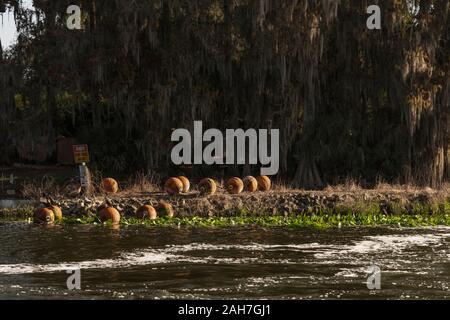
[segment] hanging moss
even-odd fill
[[[35,12],[24,10],[20,1],[1,1],[14,10],[20,36],[17,45],[0,59],[0,88],[1,92],[0,143],[13,146],[1,156],[0,162],[20,160],[44,161],[54,153],[53,140],[57,134],[72,135],[90,144],[94,162],[110,170],[122,171],[132,168],[152,167],[169,172],[170,134],[173,128],[192,126],[193,120],[203,120],[207,126],[219,128],[281,128],[281,175],[290,178],[300,187],[315,188],[349,177],[359,178],[369,184],[381,177],[387,180],[436,186],[448,179],[449,165],[449,60],[450,8],[446,0],[399,1],[379,2],[382,8],[382,30],[366,30],[367,6],[378,2],[342,0],[240,0],[236,1],[202,0],[150,0],[133,2],[117,0],[74,1],[82,7],[84,30],[70,32],[63,24],[67,1],[34,1],[39,19],[30,19]],[[30,103],[28,108],[16,110],[13,97],[19,93]],[[75,98],[61,103],[58,97],[67,95]],[[229,174],[235,175],[237,168],[230,168]]]

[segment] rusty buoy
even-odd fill
[[[157,218],[157,213],[154,207],[150,205],[142,205],[136,212],[136,217],[142,219],[149,219],[153,220]]]
[[[253,192],[257,191],[258,187],[258,183],[256,179],[252,176],[248,176],[243,179],[244,186],[244,190],[248,192]]]
[[[120,222],[120,218],[121,218],[120,214],[115,208],[108,206],[105,206],[101,207],[98,213],[99,218],[101,222],[111,221],[113,224],[118,223]]]
[[[43,207],[45,208],[40,208],[34,211],[33,216],[33,221],[36,223],[50,224],[54,222],[55,218],[53,210],[47,207]]]
[[[172,218],[174,215],[174,211],[172,205],[165,201],[161,201],[156,208],[157,214],[162,217],[167,217]]]
[[[201,180],[198,186],[198,188],[201,194],[204,195],[211,195],[215,194],[216,190],[217,190],[217,186],[214,180],[210,178],[206,178],[202,180]]]
[[[174,195],[179,194],[183,192],[183,182],[179,179],[174,177],[170,177],[166,182],[164,186],[164,190],[170,195]]]
[[[183,185],[183,189],[182,192],[185,193],[189,192],[190,188],[190,182],[188,178],[184,176],[178,176],[177,178],[181,181]]]
[[[258,188],[261,191],[269,191],[271,188],[271,179],[266,176],[259,176],[255,179],[257,180]]]
[[[226,186],[227,191],[231,194],[238,194],[242,192],[244,188],[244,184],[242,180],[240,178],[236,177],[232,177],[227,181]]]
[[[104,178],[102,181],[101,185],[102,191],[113,194],[118,192],[119,188],[118,182],[115,179],[111,178]]]

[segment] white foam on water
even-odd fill
[[[398,253],[412,247],[429,246],[440,244],[450,237],[450,233],[444,233],[442,234],[408,235],[390,235],[370,236],[366,236],[363,240],[357,241],[350,245],[341,245],[337,246],[331,250],[325,250],[322,252],[314,254],[314,257],[318,259],[344,258],[350,256],[373,253],[392,252],[396,252]]]
[[[204,250],[213,251],[233,250],[254,251],[302,251],[306,250],[311,249],[323,248],[325,246],[318,243],[294,244],[280,245],[276,245],[262,244],[254,243],[246,245],[232,244],[220,244],[198,243],[190,243],[192,244],[180,245],[171,245],[166,247],[168,252],[177,252],[200,251],[206,251]]]
[[[77,269],[91,269],[124,268],[134,266],[169,263],[171,260],[176,261],[183,257],[166,253],[156,250],[140,250],[122,254],[116,258],[91,260],[78,262],[49,264],[8,264],[0,265],[0,274],[13,274],[36,273],[47,273]]]
[[[89,260],[78,262],[67,262],[52,264],[31,264],[25,263],[0,265],[0,274],[22,274],[59,272],[76,268],[85,269],[114,269],[157,264],[185,263],[202,264],[285,264],[314,263],[327,264],[343,258],[352,259],[357,255],[370,253],[395,252],[400,252],[412,246],[425,246],[436,245],[450,237],[450,233],[443,233],[439,234],[411,235],[394,235],[366,236],[361,241],[356,241],[351,244],[340,245],[312,243],[300,244],[274,245],[254,243],[246,245],[232,244],[220,244],[194,243],[183,245],[169,245],[163,248],[138,250],[121,253],[117,258]],[[313,253],[313,258],[306,261],[282,258],[265,258],[263,253],[275,251],[296,251]],[[190,254],[192,252],[201,252],[205,251],[218,252],[231,250],[250,251],[243,257],[225,257],[213,254],[206,256],[197,257]],[[341,275],[351,277],[351,273],[343,271]],[[257,252],[261,252],[257,257],[253,254]],[[442,253],[448,257],[447,252]]]
[[[344,269],[341,271],[336,273],[335,276],[336,277],[354,278],[358,278],[362,272],[355,272],[355,270],[345,269]]]
[[[0,274],[19,274],[42,273],[49,273],[77,269],[85,270],[88,269],[108,269],[127,268],[155,264],[185,263],[208,264],[234,264],[257,263],[261,264],[276,263],[288,264],[293,262],[286,259],[263,259],[256,257],[234,258],[209,256],[203,257],[194,257],[186,255],[173,254],[179,252],[193,251],[191,245],[185,246],[171,247],[164,249],[156,250],[150,249],[138,250],[127,253],[122,253],[118,258],[92,260],[77,262],[50,264],[30,264],[26,263],[16,264],[6,264],[0,265]],[[198,250],[202,247],[207,247],[210,245],[204,244],[197,246],[193,246]]]

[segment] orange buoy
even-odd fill
[[[104,192],[113,194],[118,192],[119,188],[118,184],[116,180],[112,178],[106,178],[102,180],[102,182],[101,187]]]
[[[55,218],[54,214],[52,210],[52,209],[46,207],[44,208],[40,208],[34,211],[33,216],[33,221],[36,223],[41,223],[50,224],[54,222]]]
[[[174,216],[174,211],[172,205],[167,202],[163,201],[161,201],[156,208],[156,210],[159,216],[165,216],[171,218]]]
[[[261,191],[269,191],[271,188],[271,179],[266,176],[259,176],[255,179],[257,180],[258,189]]]
[[[100,209],[98,214],[100,221],[104,222],[108,221],[112,221],[112,223],[119,223],[121,218],[120,214],[115,208],[107,206],[104,207]]]
[[[150,205],[142,205],[136,212],[136,217],[141,219],[145,219],[147,218],[153,220],[157,218],[157,213],[154,207]]]
[[[52,205],[48,207],[49,209],[53,211],[54,216],[56,220],[62,220],[62,212],[61,208],[55,205]]]
[[[174,177],[170,177],[166,182],[164,186],[165,191],[170,195],[174,195],[179,194],[183,192],[183,182],[179,179]]]
[[[202,180],[201,180],[198,186],[199,190],[202,195],[213,195],[216,191],[217,190],[217,186],[214,180],[210,178],[206,178]]]
[[[189,192],[190,188],[190,182],[188,178],[184,176],[178,176],[177,178],[181,181],[183,185],[183,189],[182,192],[185,193]]]
[[[242,180],[240,178],[236,177],[232,177],[227,181],[226,186],[227,191],[231,194],[238,194],[242,192],[244,188],[244,184]]]
[[[256,179],[252,176],[248,176],[243,179],[244,186],[244,190],[248,192],[253,192],[257,191],[258,187],[258,183]]]

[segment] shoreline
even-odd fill
[[[120,212],[122,225],[175,226],[221,227],[248,225],[298,227],[310,227],[323,228],[327,227],[400,225],[409,227],[418,226],[450,226],[450,197],[446,192],[429,190],[387,190],[321,191],[286,190],[232,195],[221,193],[206,197],[202,196],[195,192],[176,196],[169,196],[163,193],[131,194],[125,193],[107,197],[108,201]],[[61,207],[64,217],[62,224],[86,224],[101,223],[96,216],[97,208],[106,200],[105,196],[75,198],[56,198],[54,202]],[[134,217],[134,213],[141,205],[148,204],[155,206],[161,200],[168,202],[173,206],[175,213],[174,218],[159,218],[155,220],[140,220]],[[30,219],[34,209],[40,206],[39,201],[35,201],[30,205],[9,209],[0,209],[0,220],[15,220],[26,221]]]

